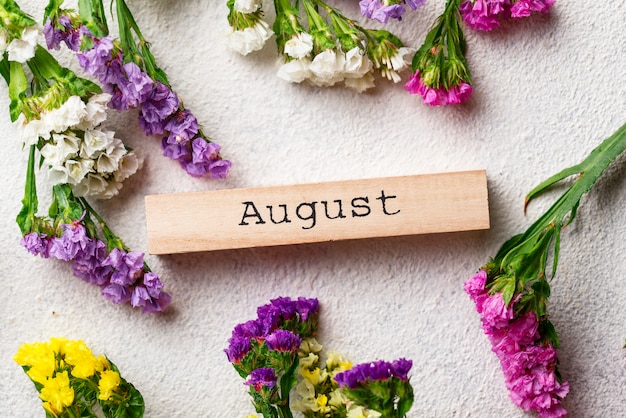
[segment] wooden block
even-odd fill
[[[339,240],[489,229],[489,220],[486,172],[476,171],[381,178],[286,186],[221,190],[201,192],[145,196],[149,253],[164,254],[318,242]]]

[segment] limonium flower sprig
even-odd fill
[[[461,18],[458,8],[458,0],[448,0],[444,11],[438,18],[426,38],[424,43],[413,57],[412,66],[414,73],[404,87],[409,93],[421,95],[425,103],[432,106],[441,106],[451,104],[458,104],[468,100],[472,93],[470,74],[465,57],[466,44],[460,22]]]
[[[196,177],[225,178],[232,163],[221,158],[219,145],[211,140],[203,131],[193,113],[188,110],[172,89],[165,72],[159,68],[147,42],[124,0],[115,0],[115,8],[119,31],[119,40],[109,35],[102,1],[88,2],[79,2],[79,13],[61,8],[63,1],[51,0],[46,10],[44,31],[48,48],[57,50],[62,42],[70,49],[76,51],[79,63],[86,72],[99,80],[105,91],[112,95],[108,106],[119,111],[139,107],[139,123],[146,135],[160,135],[164,155],[169,158],[178,161],[188,174]]]
[[[122,181],[137,171],[141,164],[138,156],[102,125],[106,118],[106,103],[111,95],[104,94],[96,84],[78,77],[72,71],[63,67],[41,46],[23,40],[15,52],[24,62],[10,60],[9,54],[5,54],[0,64],[0,72],[7,83],[10,100],[10,115],[21,134],[23,143],[29,151],[24,198],[22,208],[16,219],[23,237],[21,243],[32,254],[71,262],[75,275],[90,283],[101,287],[103,296],[116,303],[129,302],[134,306],[142,307],[144,312],[160,312],[170,303],[170,296],[162,290],[163,285],[157,276],[143,262],[143,253],[131,252],[110,230],[104,221],[88,203],[87,198],[109,198],[115,195],[122,186]],[[37,25],[23,13],[15,2],[8,0],[2,6],[6,17],[0,24],[9,33],[27,33]],[[38,214],[38,197],[36,185],[36,162],[45,169],[52,184],[52,202],[46,217]],[[32,75],[30,82],[23,67],[25,63]],[[20,24],[30,25],[19,30]]]
[[[555,3],[555,0],[463,0],[460,6],[460,11],[466,24],[474,30],[489,31],[500,26],[500,20],[507,18],[522,18],[530,16],[534,12],[547,13]]]
[[[562,229],[574,221],[582,196],[587,193],[614,159],[626,150],[626,124],[592,151],[585,160],[552,176],[537,186],[527,195],[525,205],[561,181],[574,177],[570,187],[525,232],[514,236],[505,242],[494,258],[484,265],[474,277],[465,283],[465,289],[474,302],[481,317],[483,329],[492,344],[492,349],[499,359],[503,370],[506,384],[513,402],[525,410],[536,410],[541,417],[559,417],[567,414],[561,403],[569,390],[569,384],[561,379],[558,369],[557,350],[559,346],[559,339],[555,328],[548,318],[549,279],[556,274],[559,256]],[[551,261],[551,272],[547,270]]]
[[[342,82],[348,87],[360,92],[364,91],[374,86],[374,75],[377,71],[384,77],[394,82],[401,81],[398,73],[409,67],[405,58],[410,52],[397,37],[385,30],[366,29],[353,20],[348,18],[338,9],[320,0],[275,0],[274,5],[276,16],[272,26],[275,34],[279,54],[283,57],[278,73],[279,77],[290,82],[299,83],[306,81],[316,86],[332,86]],[[261,48],[272,33],[266,27],[270,24],[264,21],[261,1],[231,0],[227,4],[229,8],[228,20],[232,28],[230,39],[231,47],[244,55]]]
[[[282,296],[257,309],[258,318],[235,326],[225,352],[229,360],[247,385],[256,411],[266,417],[293,417],[292,410],[300,412],[307,418],[319,417],[368,418],[404,417],[413,403],[413,391],[407,376],[413,362],[401,358],[391,363],[380,361],[357,367],[353,373],[349,374],[352,364],[339,353],[330,351],[323,366],[321,359],[322,347],[315,338],[318,313],[318,300],[300,297],[296,301]]]
[[[405,5],[407,5],[413,10],[415,10],[424,4],[426,0],[361,0],[359,4],[362,15],[369,18],[377,20],[382,23],[386,23],[390,18],[393,19],[402,20],[402,16],[406,11]]]
[[[47,417],[71,418],[82,417],[97,417],[94,408],[97,404],[104,416],[113,418],[124,417],[143,417],[144,409],[144,400],[139,391],[121,376],[119,370],[109,359],[102,355],[96,357],[91,350],[83,341],[60,338],[51,338],[48,342],[25,343],[20,346],[13,360],[20,365],[34,384],[37,390]]]

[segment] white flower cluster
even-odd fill
[[[343,81],[345,85],[357,91],[362,92],[374,86],[374,77],[372,73],[373,63],[366,55],[362,47],[356,47],[344,53],[339,47],[335,49],[328,49],[316,55],[311,59],[313,44],[312,36],[306,32],[302,32],[286,42],[284,52],[291,60],[284,63],[278,70],[278,76],[286,81],[298,83],[306,80],[317,86],[331,86],[339,82]]]
[[[106,119],[106,106],[111,96],[105,93],[92,96],[86,104],[77,96],[72,96],[56,109],[41,112],[40,118],[28,122],[22,113],[15,122],[25,143],[29,145],[38,144],[41,137],[43,145],[39,151],[49,169],[49,178],[53,184],[70,184],[76,196],[107,199],[116,195],[122,186],[121,182],[140,169],[141,161],[135,153],[126,149],[122,141],[114,136],[114,132],[100,128],[100,124]]]
[[[240,22],[237,28],[246,27],[237,30],[232,27],[227,37],[227,43],[230,48],[242,55],[246,55],[254,51],[262,49],[266,42],[274,33],[267,22],[260,18],[260,13],[262,5],[261,0],[235,0],[233,7],[233,13],[239,15],[239,19],[234,19]]]
[[[20,38],[13,39],[9,43],[5,32],[0,32],[0,54],[7,52],[9,61],[14,61],[24,63],[28,60],[34,57],[36,47],[41,37],[42,31],[39,25],[24,28]]]

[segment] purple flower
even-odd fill
[[[164,137],[162,140],[163,155],[171,159],[181,161],[190,160],[191,156],[191,152],[189,148],[186,144],[176,143],[168,143],[168,137]]]
[[[425,3],[425,0],[403,0],[401,4],[387,4],[387,1],[377,0],[361,0],[359,3],[361,14],[366,17],[377,20],[382,23],[386,23],[390,18],[400,20],[402,20],[402,16],[406,10],[403,4],[407,4],[414,10],[421,6]]]
[[[49,252],[50,241],[45,234],[40,234],[36,232],[32,232],[23,236],[20,242],[21,245],[27,249],[27,251],[34,255],[38,255],[44,258],[48,258]]]
[[[143,305],[142,313],[154,313],[163,312],[171,302],[171,297],[168,293],[164,292],[160,292],[159,297],[153,297]]]
[[[123,65],[123,69],[125,77],[118,80],[119,87],[125,98],[128,108],[135,108],[144,103],[144,102],[149,96],[153,89],[154,81],[133,62],[129,62]]]
[[[252,371],[243,384],[253,387],[255,391],[260,392],[265,388],[271,388],[275,387],[277,378],[276,377],[274,369],[270,368],[259,368]]]
[[[167,140],[169,144],[181,143],[186,143],[198,134],[198,130],[199,128],[196,117],[187,109],[182,109],[173,114],[166,125],[165,130],[169,132],[169,136]]]
[[[298,336],[292,332],[287,330],[276,330],[271,334],[266,337],[265,341],[269,350],[272,351],[276,351],[286,353],[295,353],[299,349],[302,339]]]
[[[112,267],[102,263],[107,258],[106,249],[106,244],[99,240],[90,239],[90,240],[84,251],[75,258],[72,264],[73,271],[75,276],[93,285],[102,286],[107,284],[113,271]]]
[[[129,302],[131,296],[130,292],[126,287],[116,284],[109,284],[102,289],[102,294],[104,298],[116,304],[120,304],[122,303]]]
[[[346,387],[350,389],[355,389],[372,381],[384,381],[395,378],[405,381],[408,379],[408,373],[412,366],[412,361],[402,358],[396,360],[392,363],[382,360],[374,362],[359,364],[348,370],[337,374],[334,379],[340,387]]]
[[[91,239],[86,234],[86,229],[81,223],[76,222],[71,224],[62,224],[61,227],[63,231],[61,237],[52,237],[49,252],[49,256],[66,261],[74,260],[80,252],[84,251]]]
[[[214,179],[217,178],[221,179],[226,178],[232,164],[231,162],[227,160],[220,159],[214,161],[209,164],[209,170],[210,178]]]
[[[300,317],[303,322],[307,321],[310,316],[317,314],[319,307],[319,301],[315,298],[309,298],[299,297],[296,303],[296,310],[300,316]]]
[[[131,286],[140,277],[143,272],[144,265],[143,263],[144,253],[135,251],[129,252],[116,248],[111,251],[106,259],[102,263],[103,266],[112,266],[115,270],[111,277],[110,282],[121,286]]]
[[[232,337],[235,338],[243,337],[248,338],[257,338],[264,337],[266,334],[263,333],[263,326],[260,321],[256,320],[252,320],[236,325],[232,333]]]
[[[168,87],[162,83],[157,82],[146,97],[146,99],[142,105],[140,119],[143,119],[147,123],[162,123],[180,106],[180,101],[174,92]]]
[[[408,360],[404,358],[400,358],[392,362],[393,375],[402,380],[407,380],[408,376],[408,373],[412,367],[412,360]]]
[[[68,48],[74,51],[77,51],[80,45],[81,37],[80,31],[76,28],[73,27],[69,16],[65,15],[60,15],[55,23],[48,18],[44,26],[43,31],[47,46],[48,49],[53,49],[57,50],[60,49],[60,43],[65,42]]]
[[[80,66],[89,74],[98,78],[103,82],[109,82],[109,77],[106,76],[109,69],[108,68],[112,59],[112,52],[114,48],[113,41],[111,36],[106,36],[101,38],[92,37],[93,43],[93,47],[89,49],[77,54],[77,58]]]
[[[248,354],[252,347],[250,338],[246,337],[232,337],[229,341],[229,347],[224,350],[228,358],[229,362],[234,363],[240,363],[243,358]]]

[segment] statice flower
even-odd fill
[[[382,23],[386,23],[390,18],[393,19],[402,20],[402,16],[406,10],[405,5],[408,5],[411,9],[415,10],[424,4],[426,0],[361,0],[359,4],[362,15],[368,18],[377,20]]]
[[[212,142],[202,131],[195,118],[170,87],[164,72],[158,68],[140,32],[133,19],[129,9],[124,6],[117,8],[119,24],[130,26],[140,40],[138,45],[127,36],[118,41],[106,33],[94,34],[92,29],[98,26],[94,23],[88,27],[74,12],[60,9],[56,7],[49,11],[45,29],[49,48],[56,48],[64,40],[69,48],[76,51],[79,64],[89,74],[98,79],[106,93],[110,94],[109,107],[121,111],[134,108],[139,108],[139,124],[147,135],[160,135],[164,155],[177,161],[188,174],[195,177],[225,178],[232,163],[221,158],[219,145]],[[182,136],[178,134],[185,130],[193,134]],[[188,125],[191,118],[195,123],[191,130]],[[96,185],[96,179],[90,183]]]
[[[348,18],[336,8],[330,6],[321,0],[305,0],[296,2],[281,0],[274,3],[276,17],[273,25],[279,54],[283,55],[277,74],[279,78],[292,83],[306,82],[318,87],[336,86],[340,83],[360,93],[374,87],[376,72],[395,83],[401,81],[398,73],[409,67],[405,59],[406,51],[401,41],[389,32],[384,30],[373,30],[364,28],[355,21]],[[263,41],[255,41],[256,37],[246,36],[240,32],[259,23],[262,15],[261,8],[254,8],[254,12],[243,13],[238,11],[233,0],[227,3],[230,9],[228,20],[234,32],[241,40],[236,41],[240,51],[246,54],[262,46]],[[423,4],[423,0],[394,1],[394,5],[385,5],[388,14],[392,14],[391,10],[403,11],[405,3],[414,9]]]
[[[142,417],[144,410],[144,402],[142,396],[133,385],[121,377],[119,370],[109,359],[102,355],[96,357],[88,346],[82,340],[68,340],[64,338],[53,338],[46,342],[25,343],[20,346],[13,360],[22,368],[35,385],[42,403],[46,416],[65,418],[80,416],[96,416],[95,410],[107,411],[107,417],[110,411],[115,411],[116,416]]]
[[[566,412],[560,403],[569,391],[569,382],[561,382],[557,369],[557,357],[556,342],[542,331],[553,328],[544,316],[540,321],[533,310],[525,310],[520,314],[513,313],[521,308],[513,300],[506,303],[501,292],[491,293],[487,285],[496,283],[486,270],[480,270],[474,277],[465,283],[465,289],[475,303],[477,311],[481,316],[484,331],[492,345],[492,350],[500,360],[507,388],[510,392],[510,397],[514,403],[527,411],[534,410],[538,412],[540,417],[556,417],[565,416]]]
[[[547,13],[551,8],[556,0],[466,0],[461,3],[460,7],[460,11],[466,24],[471,28],[475,30],[490,31],[500,26],[500,21],[506,17],[519,18],[528,17],[533,12]]]
[[[273,32],[269,25],[263,18],[262,2],[254,0],[230,0],[226,3],[229,8],[228,20],[231,27],[227,40],[228,46],[233,50],[242,55],[246,55],[254,51],[262,49],[266,42],[273,34]]]
[[[438,19],[426,38],[427,40],[416,53],[413,59],[413,74],[410,79],[405,85],[405,90],[412,94],[421,96],[425,104],[432,106],[443,106],[463,103],[471,98],[472,90],[469,69],[464,56],[465,52],[465,42],[460,24],[460,15],[458,9],[458,1],[449,1],[444,12]]]

